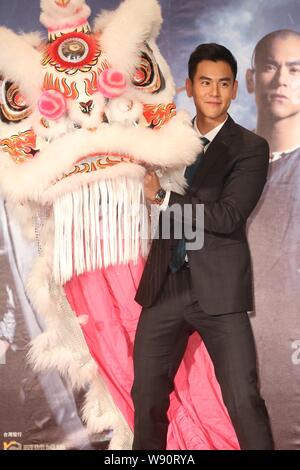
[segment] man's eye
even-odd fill
[[[223,88],[227,88],[229,85],[229,83],[227,82],[221,82],[221,87]]]
[[[289,72],[292,74],[300,74],[300,67],[291,67],[290,69],[289,67]]]
[[[200,85],[207,86],[211,83],[208,81],[202,80],[201,83],[202,84]]]
[[[263,67],[263,71],[270,72],[270,71],[274,71],[276,70],[276,66],[273,64],[265,64]]]

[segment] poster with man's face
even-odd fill
[[[292,30],[285,30],[279,33],[274,32],[263,38],[256,47],[256,50],[252,60],[251,69],[247,71],[247,79],[248,91],[255,94],[255,98],[258,116],[260,120],[271,121],[281,121],[284,123],[286,119],[300,114],[300,35],[295,34]]]
[[[238,62],[238,95],[230,110],[232,117],[242,125],[261,134],[268,140],[271,150],[270,174],[266,189],[249,225],[249,239],[252,251],[256,310],[252,318],[258,354],[262,392],[268,406],[277,449],[300,449],[300,403],[298,399],[300,384],[300,152],[299,114],[300,110],[300,37],[296,35],[300,21],[299,0],[185,0],[160,0],[164,22],[158,43],[172,70],[178,90],[177,105],[194,112],[193,101],[187,98],[184,89],[189,55],[198,44],[205,42],[221,43],[232,51]],[[90,447],[87,437],[78,417],[74,399],[66,387],[57,376],[34,380],[30,372],[18,375],[25,363],[26,343],[44,329],[43,325],[28,302],[24,289],[26,275],[20,266],[27,266],[34,254],[34,247],[29,248],[17,229],[12,229],[13,223],[5,207],[4,200],[0,203],[0,293],[0,355],[2,359],[0,366],[0,446],[13,441],[24,442],[18,433],[26,431],[26,441],[41,443],[47,441],[64,443],[71,442],[77,448]],[[42,30],[39,20],[39,0],[12,0],[0,3],[0,24],[18,31]],[[120,0],[88,0],[94,15],[101,9],[114,9]],[[255,47],[264,36],[279,29],[296,32],[276,35],[266,42],[254,53]],[[46,393],[50,381],[53,394]],[[58,395],[60,406],[56,407]],[[23,380],[14,380],[17,375]],[[74,425],[77,433],[74,438]]]

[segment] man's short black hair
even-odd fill
[[[200,44],[192,53],[189,59],[188,66],[188,72],[190,80],[193,81],[196,71],[198,63],[207,60],[216,62],[221,61],[226,62],[230,67],[232,71],[234,80],[236,79],[237,73],[237,62],[235,58],[231,52],[225,47],[221,45],[214,43],[206,43],[204,44]]]

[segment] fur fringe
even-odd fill
[[[132,432],[122,415],[120,415],[110,395],[107,391],[106,385],[99,375],[96,380],[94,380],[88,392],[87,392],[85,404],[83,410],[83,418],[87,425],[89,433],[99,432],[100,429],[105,430],[111,429],[113,432],[109,446],[109,450],[131,449],[133,437]],[[110,412],[104,412],[109,409],[113,410]],[[99,403],[99,397],[101,397],[101,401]]]
[[[0,43],[6,47],[0,47],[0,68],[1,72],[5,78],[18,84],[22,92],[30,104],[36,103],[41,89],[42,88],[43,76],[40,60],[40,54],[31,44],[32,38],[27,43],[22,36],[19,36],[12,31],[4,27],[0,27]]]
[[[156,37],[158,35],[162,21],[161,10],[159,4],[156,0],[126,0],[112,13],[105,11],[97,17],[94,23],[95,31],[102,31],[101,40],[102,47],[109,59],[110,64],[128,75],[132,73],[140,61],[139,52],[141,45],[152,37]],[[120,47],[120,34],[122,34],[122,47]]]
[[[72,1],[70,5],[63,9],[55,4],[53,1],[45,0],[41,0],[41,8],[42,12],[40,16],[40,21],[46,28],[50,28],[54,30],[58,30],[67,24],[71,27],[79,21],[88,19],[91,13],[90,7],[86,4],[84,0],[80,0]],[[75,11],[80,9],[80,11]]]
[[[76,389],[89,386],[83,411],[83,416],[90,431],[100,433],[109,429],[115,431],[110,445],[115,449],[130,449],[131,439],[131,431],[120,412],[114,403],[106,386],[99,374],[97,366],[89,352],[80,326],[81,318],[77,318],[70,307],[61,288],[56,285],[53,281],[49,281],[52,270],[51,263],[52,255],[50,248],[42,253],[35,264],[27,287],[31,299],[38,312],[45,317],[46,331],[33,340],[27,358],[37,372],[52,369],[56,369],[65,377],[70,380],[72,387]],[[54,223],[49,220],[42,229],[40,236],[42,246],[52,246],[51,240],[52,236],[48,229]]]
[[[149,237],[148,216],[145,206],[143,188],[142,184],[123,177],[116,180],[107,180],[88,185],[75,192],[66,194],[54,203],[54,223],[55,227],[54,250],[54,265],[53,269],[55,281],[61,285],[67,282],[74,274],[79,275],[85,272],[117,264],[126,264],[130,261],[137,262],[139,255],[146,256],[148,252],[148,241]]]
[[[39,31],[33,31],[35,32],[23,33],[22,36],[23,40],[29,44],[31,46],[36,49],[38,49],[46,40],[45,36]]]

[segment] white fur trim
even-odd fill
[[[85,4],[85,0],[71,0],[71,3],[65,8],[60,7],[55,4],[54,0],[41,0],[41,8],[42,12],[40,16],[40,21],[46,28],[50,28],[55,30],[59,30],[61,26],[63,26],[67,24],[71,26],[75,23],[81,20],[87,20],[91,14],[91,10],[89,6]],[[75,13],[78,8],[82,7],[79,13]]]
[[[73,168],[73,163],[83,156],[100,152],[121,152],[131,156],[138,161],[142,161],[149,165],[173,168],[191,164],[202,148],[198,137],[192,127],[187,114],[183,112],[179,112],[173,119],[158,131],[139,127],[125,128],[119,125],[110,125],[102,124],[96,132],[91,132],[81,129],[68,136],[61,137],[49,145],[34,159],[21,165],[16,165],[8,155],[0,157],[0,186],[4,193],[16,201],[27,199],[38,200],[46,196],[44,192],[51,189],[50,193],[57,191],[61,193],[59,186],[66,184],[69,190],[70,184],[67,180],[76,180],[71,176],[53,186],[51,182],[56,181]],[[110,177],[117,171],[123,170],[122,166],[127,169],[131,164],[120,164],[109,170],[100,170],[90,175],[80,175],[86,183],[98,179]]]
[[[39,149],[39,143],[41,146],[45,143],[43,139],[48,140],[56,139],[61,136],[66,134],[69,130],[70,121],[64,116],[57,120],[53,120],[49,121],[49,127],[45,128],[41,121],[41,115],[37,109],[30,117],[30,122],[32,123],[32,127],[35,133],[38,137],[37,146]],[[23,125],[24,128],[24,122]]]
[[[184,194],[184,192],[187,186],[187,183],[185,178],[184,175],[185,166],[182,167],[178,169],[167,169],[167,170],[163,172],[162,176],[159,174],[161,186],[166,190],[168,190],[176,192],[180,194]]]
[[[139,64],[139,53],[142,43],[158,35],[162,21],[161,10],[157,0],[125,0],[112,15],[104,11],[104,16],[100,15],[95,21],[95,30],[103,32],[100,39],[103,50],[108,58],[110,65],[127,74],[131,74],[134,70],[135,66]]]
[[[126,421],[114,403],[103,380],[99,377],[94,380],[86,396],[86,401],[83,410],[83,419],[87,424],[88,432],[93,433],[100,432],[111,429],[114,431],[109,446],[109,450],[130,450],[132,445],[133,435]]]
[[[102,180],[115,180],[125,176],[138,181],[142,179],[145,173],[145,169],[139,165],[122,163],[110,168],[87,174],[77,174],[67,178],[56,184],[51,186],[40,195],[38,197],[41,203],[53,203],[57,198],[62,196],[66,193],[76,191],[85,185],[95,183]]]
[[[105,110],[105,113],[110,123],[118,122],[130,127],[133,123],[138,122],[139,118],[141,118],[143,114],[143,103],[135,99],[137,97],[129,92],[122,95],[121,97],[110,100]]]
[[[10,215],[13,218],[19,223],[26,238],[31,241],[35,239],[35,217],[36,213],[35,209],[35,205],[29,202],[21,204],[17,204],[13,203],[9,198],[6,202],[7,208]]]
[[[37,31],[34,32],[24,33],[20,36],[24,39],[25,43],[26,42],[30,45],[36,49],[42,45],[46,40],[46,39],[41,32]]]
[[[112,442],[110,443],[111,449],[130,449],[132,438],[132,434],[128,426],[113,400],[104,382],[100,376],[96,363],[91,357],[86,344],[77,318],[70,308],[61,289],[50,281],[52,274],[51,262],[52,258],[52,232],[53,222],[51,216],[45,224],[40,233],[41,243],[44,249],[41,257],[37,259],[32,271],[28,289],[31,300],[39,313],[45,316],[47,330],[33,340],[28,356],[29,360],[36,371],[43,371],[49,369],[57,370],[70,381],[74,388],[81,388],[89,384],[90,388],[86,396],[86,403],[83,411],[84,419],[87,423],[88,429],[92,432],[101,432],[108,429],[114,429]]]
[[[30,104],[34,103],[39,95],[42,85],[42,71],[40,61],[40,53],[31,46],[28,42],[24,41],[23,37],[17,35],[12,31],[4,27],[0,27],[0,44],[6,45],[0,48],[0,73],[7,79],[19,85],[22,92]]]
[[[79,368],[76,362],[76,355],[70,351],[68,347],[62,346],[53,346],[53,338],[51,333],[45,332],[38,336],[36,339],[32,341],[30,350],[28,357],[29,362],[33,365],[34,370],[39,371],[50,369],[56,369],[65,377],[67,376],[71,381],[73,388],[78,389],[89,382],[94,374],[95,364],[91,361],[87,362]],[[59,328],[58,324],[55,328]],[[64,341],[62,337],[60,341]]]

